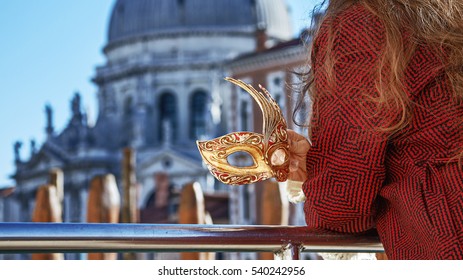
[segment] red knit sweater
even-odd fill
[[[371,129],[372,118],[364,114],[365,95],[372,96],[376,91],[375,67],[385,39],[384,27],[376,16],[360,5],[353,5],[334,18],[325,20],[316,39],[312,55],[316,91],[320,93],[320,98],[313,103],[312,130],[312,146],[307,155],[307,170],[309,178],[304,185],[306,222],[309,227],[350,233],[361,232],[376,227],[389,259],[463,259],[463,174],[456,160],[450,160],[463,145],[463,138],[458,122],[463,119],[463,109],[452,102],[452,90],[442,68],[442,64],[429,47],[419,46],[406,71],[405,79],[406,91],[412,101],[412,119],[409,126],[392,139],[385,140]],[[322,71],[329,37],[328,27],[331,23],[334,31],[332,54],[335,62],[334,69],[335,85],[327,95],[322,93],[329,90],[326,74]]]

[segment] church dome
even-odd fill
[[[280,40],[286,40],[292,37],[288,12],[284,0],[166,0],[118,0],[115,4],[112,11],[108,33],[108,44],[136,38],[136,37],[188,31],[210,31],[253,32],[258,28],[265,28],[268,38]]]

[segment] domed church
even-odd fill
[[[62,131],[55,131],[53,123],[53,109],[48,105],[46,109],[46,141],[33,151],[29,159],[21,159],[18,151],[20,145],[16,146],[16,171],[13,176],[17,184],[15,193],[10,198],[7,221],[30,221],[37,187],[47,182],[49,169],[60,168],[64,173],[64,222],[85,222],[86,203],[90,181],[95,176],[110,173],[115,175],[120,190],[122,150],[130,146],[135,152],[137,181],[140,185],[139,206],[143,210],[153,199],[159,174],[166,175],[173,190],[180,190],[184,184],[196,181],[200,183],[205,194],[223,194],[229,198],[230,187],[219,184],[210,174],[202,162],[196,146],[196,140],[213,138],[234,131],[247,130],[258,131],[261,112],[248,95],[224,81],[223,77],[230,76],[242,79],[256,86],[260,83],[268,88],[271,93],[279,94],[278,100],[290,120],[291,103],[285,85],[292,79],[287,69],[305,64],[306,52],[299,39],[293,39],[288,8],[283,0],[117,0],[111,12],[106,44],[103,49],[106,62],[97,68],[92,80],[97,86],[98,115],[95,124],[90,124],[82,108],[80,95],[76,93],[71,102],[71,116],[67,125]],[[252,215],[232,212],[236,206],[230,206],[229,221],[235,223],[254,223]],[[238,194],[252,198],[252,192],[240,190]]]

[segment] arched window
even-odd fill
[[[123,110],[124,114],[124,117],[128,117],[132,116],[133,112],[133,101],[132,97],[127,97],[124,102],[124,106]]]
[[[250,130],[249,125],[249,110],[248,108],[249,104],[246,100],[242,100],[241,102],[240,111],[240,116],[241,126],[240,130],[243,131],[248,131]]]
[[[123,143],[121,143],[125,146],[129,145],[130,142],[133,137],[133,101],[132,97],[128,96],[124,101],[123,108],[123,132],[122,139]]]
[[[277,103],[281,109],[283,115],[285,116],[286,114],[286,108],[287,104],[286,99],[286,84],[285,79],[286,75],[284,72],[280,71],[278,72],[274,72],[269,74],[267,78],[268,91],[270,92]]]
[[[281,96],[280,94],[276,94],[274,98],[275,102],[280,106],[280,109],[282,105],[281,102]]]
[[[190,103],[190,139],[200,139],[201,137],[206,135],[207,129],[206,125],[207,123],[207,114],[208,98],[206,93],[202,91],[196,91],[192,96]]]
[[[252,131],[253,127],[253,102],[251,96],[244,89],[238,88],[238,100],[236,104],[237,105],[237,109],[236,113],[238,118],[237,129],[241,131]],[[244,80],[248,83],[252,83],[252,80]]]
[[[159,130],[158,136],[159,134],[158,140],[163,141],[161,140],[170,139],[171,141],[175,141],[177,134],[177,104],[176,97],[171,93],[164,93],[160,96],[159,103],[159,126],[158,132]],[[170,135],[163,135],[166,133],[170,133]]]

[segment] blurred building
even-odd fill
[[[230,203],[229,223],[258,223],[258,216],[251,209],[256,207],[256,196],[253,185],[236,191],[215,181],[203,164],[195,144],[196,139],[210,139],[234,131],[248,130],[260,132],[261,112],[250,96],[222,79],[232,75],[256,86],[260,83],[269,90],[282,107],[290,124],[293,106],[288,85],[295,81],[290,69],[304,67],[307,57],[307,52],[299,39],[292,39],[289,14],[284,0],[117,0],[110,15],[107,43],[103,50],[107,62],[97,68],[92,81],[97,85],[98,115],[95,125],[90,125],[82,108],[80,95],[76,92],[70,105],[71,115],[69,122],[62,131],[56,131],[53,124],[53,108],[46,106],[46,128],[47,140],[36,149],[34,142],[31,157],[23,160],[19,155],[20,143],[15,144],[16,171],[13,176],[17,185],[15,192],[9,196],[9,215],[4,221],[30,221],[37,187],[47,182],[49,169],[57,167],[64,171],[64,222],[84,222],[88,185],[94,176],[109,173],[115,174],[120,186],[122,149],[129,146],[136,151],[137,180],[142,186],[139,202],[142,211],[152,207],[156,189],[156,175],[167,174],[171,192],[175,193],[186,183],[197,181],[201,183],[205,194],[215,198],[216,204]],[[294,224],[301,221],[295,218]]]
[[[12,207],[11,203],[13,203],[13,199],[9,199],[15,191],[16,187],[1,187],[0,190],[0,222],[3,222],[8,221],[9,217],[10,217],[14,214],[11,213],[12,210],[16,210]]]

